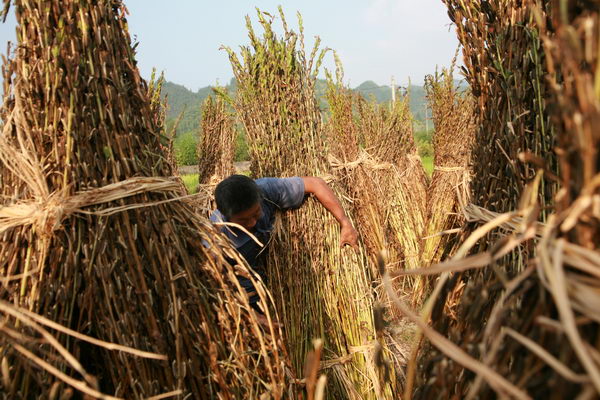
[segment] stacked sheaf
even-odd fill
[[[426,176],[414,142],[408,95],[400,97],[395,103],[379,105],[374,102],[360,97],[342,84],[340,75],[336,82],[329,78],[327,98],[332,113],[327,125],[331,162],[337,177],[353,201],[352,209],[357,221],[357,227],[366,246],[373,265],[380,251],[384,249],[388,252],[388,258],[393,270],[419,269],[426,204]],[[400,281],[397,287],[417,301],[421,292],[421,279],[406,279]]]
[[[600,354],[597,346],[599,338],[600,248],[600,166],[598,159],[600,108],[597,73],[598,55],[599,6],[591,2],[565,1],[546,2],[530,1],[446,1],[463,47],[466,76],[477,102],[476,111],[479,127],[475,140],[471,189],[472,203],[463,210],[472,224],[468,230],[473,234],[462,244],[462,250],[472,248],[472,256],[445,264],[447,270],[467,268],[468,272],[455,272],[436,298],[431,320],[434,328],[463,349],[462,355],[427,332],[438,343],[421,353],[421,377],[415,398],[511,396],[517,398],[595,398],[600,392]]]
[[[467,201],[471,174],[470,167],[471,155],[476,126],[473,99],[468,91],[460,89],[454,78],[454,61],[450,68],[443,68],[440,73],[426,77],[425,87],[435,129],[433,138],[434,156],[434,169],[428,189],[426,219],[424,234],[422,261],[424,267],[440,261],[448,244],[453,237],[448,233],[460,225],[461,203]]]
[[[533,10],[534,1],[467,1],[445,1],[462,46],[465,77],[475,100],[475,112],[477,123],[472,153],[473,173],[469,192],[473,204],[496,213],[510,212],[519,208],[519,200],[526,186],[536,175],[537,166],[519,162],[519,154],[527,152],[532,158],[547,158],[548,168],[554,171],[556,163],[551,151],[554,144],[554,136],[545,100],[547,89],[544,79],[546,72],[542,43]],[[431,316],[432,326],[457,343],[478,359],[482,359],[498,336],[497,330],[486,329],[482,321],[488,321],[496,304],[504,292],[504,282],[521,274],[533,254],[534,244],[526,242],[519,248],[498,260],[495,267],[454,274],[442,291]],[[462,366],[443,358],[447,364],[442,375],[439,350],[431,347],[421,355],[423,381],[420,388],[425,398],[437,396],[465,395],[476,379],[470,374],[465,374]],[[513,303],[505,324],[512,326],[521,324],[519,315],[526,316],[536,306],[534,296],[524,296],[520,302]],[[511,376],[511,362],[514,349],[505,340],[503,352],[494,347],[494,369],[504,376]],[[473,253],[493,250],[496,242],[505,235],[506,231],[494,230],[475,246]],[[546,178],[535,198],[543,207],[550,206],[555,189],[551,181]],[[485,395],[491,388],[478,382],[473,390]],[[474,224],[466,227],[467,234],[479,226]],[[515,382],[518,374],[523,370],[515,370]]]
[[[202,113],[200,139],[198,145],[199,167],[199,185],[205,185],[211,183],[217,182],[230,175],[235,171],[233,163],[234,157],[234,145],[235,137],[234,118],[231,112],[227,108],[227,104],[220,95],[214,96],[209,96],[204,102],[202,106]]]
[[[78,389],[97,397],[99,391],[126,398],[142,398],[168,393],[199,398],[259,398],[263,393],[278,398],[283,393],[284,373],[274,329],[267,335],[259,325],[233,273],[249,274],[226,240],[204,219],[179,200],[180,184],[167,179],[173,172],[161,149],[161,126],[136,65],[125,18],[126,10],[121,1],[88,1],[59,0],[39,2],[15,1],[18,45],[13,59],[4,65],[5,98],[1,112],[0,179],[2,195],[0,213],[0,270],[4,278],[0,293],[2,313],[12,315],[1,326],[2,391],[9,398],[50,397],[68,389],[60,381],[75,378]],[[72,330],[111,343],[153,353],[138,355],[98,346],[52,328],[36,314]],[[239,260],[233,268],[224,257]]]

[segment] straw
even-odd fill
[[[79,391],[95,396],[105,395],[122,398],[185,396],[235,398],[282,397],[286,387],[280,333],[272,324],[263,329],[235,275],[247,276],[253,280],[265,309],[270,301],[268,293],[216,228],[182,201],[182,191],[173,177],[173,165],[164,154],[164,126],[155,102],[157,94],[139,76],[125,18],[127,11],[121,1],[61,1],[33,2],[14,0],[18,45],[13,59],[6,61],[3,68],[5,93],[0,113],[3,123],[0,139],[0,252],[1,300],[25,311],[6,318],[0,336],[0,356],[3,371],[2,392],[7,398],[49,398]],[[4,1],[6,11],[12,2]]]

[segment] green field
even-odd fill
[[[186,187],[189,194],[193,194],[196,193],[197,189],[198,181],[198,175],[197,173],[195,174],[187,174],[181,175],[181,177]]]
[[[425,170],[429,177],[430,176],[431,176],[433,172],[434,167],[433,162],[433,157],[431,156],[423,156],[425,157],[421,157],[422,162]]]

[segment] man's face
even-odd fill
[[[228,221],[240,225],[249,231],[251,231],[255,226],[258,220],[262,215],[262,210],[259,202],[255,204],[255,205],[246,210],[233,215]]]

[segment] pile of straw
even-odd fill
[[[366,246],[374,268],[377,256],[382,248],[388,249],[388,259],[396,269],[415,269],[420,267],[421,239],[424,225],[426,188],[426,176],[414,142],[408,95],[400,97],[393,105],[382,105],[366,100],[342,85],[341,66],[338,60],[338,74],[336,83],[329,77],[327,97],[331,112],[327,127],[330,151],[330,161],[336,176],[344,186],[345,190],[352,199],[352,209],[357,221],[357,227]],[[420,280],[402,280],[400,287],[406,293],[410,293],[415,300],[420,296]]]
[[[475,130],[474,102],[469,93],[460,91],[454,79],[454,60],[450,68],[443,68],[441,72],[426,77],[425,84],[429,106],[431,110],[435,130],[433,138],[434,156],[434,169],[428,189],[427,202],[426,223],[421,261],[424,266],[439,262],[448,243],[452,238],[451,233],[460,223],[460,205],[459,196],[464,202],[468,197],[470,174],[469,165]]]
[[[420,318],[398,301],[397,306],[417,323],[431,343],[421,354],[421,377],[416,394],[407,387],[406,397],[427,398],[486,398],[494,396],[517,398],[596,398],[600,393],[600,318],[598,314],[600,257],[600,167],[598,160],[600,109],[597,79],[600,13],[596,4],[564,0],[551,3],[528,1],[460,1],[446,0],[463,46],[467,76],[478,103],[476,110],[481,125],[475,140],[474,177],[471,186],[473,203],[464,208],[465,218],[472,223],[471,235],[461,244],[451,260],[421,273],[442,274]],[[423,323],[431,317],[434,329]]]
[[[0,312],[5,316],[0,327],[1,391],[9,398],[63,398],[75,389],[92,396],[135,398],[189,396],[200,398],[258,398],[262,395],[281,398],[284,388],[284,371],[275,328],[264,332],[234,274],[251,275],[235,251],[207,220],[199,217],[179,199],[179,184],[161,176],[172,176],[173,170],[160,150],[161,138],[145,82],[140,78],[126,25],[124,5],[118,1],[85,1],[59,0],[36,2],[15,0],[18,46],[14,60],[4,63],[5,97],[0,113],[4,124],[0,139],[0,274]],[[255,283],[264,303],[268,297],[259,282]],[[233,267],[224,258],[238,260]],[[3,1],[7,13],[10,1]]]
[[[269,282],[281,320],[296,376],[300,376],[304,360],[314,338],[323,338],[323,369],[329,378],[326,394],[327,398],[375,398],[389,393],[381,381],[374,361],[378,353],[373,320],[371,280],[364,256],[349,249],[340,249],[338,225],[321,205],[308,198],[301,209],[281,215],[274,234],[267,263]],[[326,51],[318,51],[319,39],[308,58],[304,50],[302,21],[299,17],[300,29],[298,35],[289,29],[280,8],[280,16],[283,27],[283,37],[279,38],[272,29],[273,17],[258,10],[258,18],[264,30],[264,37],[257,37],[248,17],[247,23],[251,45],[241,49],[240,56],[228,49],[235,76],[239,84],[236,109],[249,137],[253,176],[317,176],[327,174],[329,169],[327,162],[320,115],[314,92],[316,74]],[[345,197],[338,184],[332,185],[339,198]]]
[[[199,169],[199,184],[204,185],[212,183],[216,183],[235,172],[234,163],[234,146],[236,134],[233,114],[228,111],[226,103],[219,94],[215,97],[209,96],[204,102],[202,106],[201,113],[202,117],[200,127],[201,127],[200,138],[198,145]]]
[[[502,212],[517,209],[519,197],[527,183],[533,180],[539,167],[544,167],[551,171],[556,171],[556,162],[554,158],[547,159],[545,166],[518,162],[521,152],[530,160],[538,160],[552,154],[554,136],[545,101],[547,94],[545,57],[535,18],[546,18],[542,8],[537,11],[536,2],[531,0],[489,1],[472,0],[464,1],[445,0],[451,20],[455,22],[458,37],[463,49],[464,74],[476,102],[475,112],[478,123],[473,151],[472,201],[493,211]],[[542,207],[546,206],[556,191],[551,179],[545,177],[542,182],[540,200]]]
[[[600,396],[600,285],[600,160],[598,152],[600,148],[600,84],[598,73],[600,66],[600,39],[598,35],[600,28],[600,9],[597,4],[582,4],[572,1],[562,1],[551,10],[555,35],[545,28],[543,37],[547,60],[552,98],[557,107],[552,108],[552,116],[556,131],[560,189],[556,196],[555,213],[548,220],[548,227],[538,245],[540,265],[538,272],[541,284],[551,295],[557,313],[555,321],[544,320],[551,323],[549,338],[544,338],[543,346],[551,353],[557,350],[552,347],[557,340],[563,342],[561,364],[555,365],[544,359],[562,379],[561,395],[566,397],[576,393],[582,398]],[[580,375],[564,374],[565,367]]]
[[[234,162],[236,132],[234,114],[228,109],[231,100],[226,92],[219,88],[215,90],[216,97],[209,96],[202,105],[201,110],[200,132],[197,150],[199,161],[197,195],[191,202],[198,212],[209,216],[216,207],[214,200],[214,191],[217,184],[222,180],[235,172]]]
[[[379,190],[386,190],[380,195],[388,199],[384,211],[387,221],[389,243],[398,242],[399,259],[393,269],[412,270],[420,266],[419,260],[422,249],[422,238],[426,213],[427,177],[417,150],[414,139],[413,124],[409,99],[410,94],[406,94],[390,105],[380,105],[374,102],[360,101],[358,110],[360,125],[359,129],[363,137],[364,148],[380,163],[387,163],[393,165],[391,173],[385,173],[381,180]],[[404,279],[398,282],[398,287],[405,293],[410,294],[414,303],[419,303],[424,292],[422,280],[418,277],[414,279]]]
[[[329,76],[326,96],[330,111],[330,116],[325,127],[328,139],[329,159],[336,180],[341,183],[352,200],[352,213],[356,219],[356,227],[370,257],[374,261],[382,245],[388,245],[386,238],[386,197],[381,196],[378,176],[369,175],[384,169],[391,172],[393,165],[380,163],[359,147],[359,125],[357,111],[357,105],[360,100],[360,96],[342,84],[339,76],[336,84]],[[376,276],[376,269],[373,263],[373,276]]]
[[[457,34],[463,48],[464,71],[476,103],[475,111],[478,124],[473,147],[473,176],[470,187],[471,200],[475,205],[496,213],[510,212],[519,209],[519,200],[526,186],[536,175],[536,166],[518,162],[520,153],[528,154],[531,158],[547,158],[549,170],[554,170],[555,166],[551,151],[554,141],[548,114],[544,100],[546,96],[544,54],[534,16],[533,2],[505,1],[482,2],[478,1],[461,2],[450,0],[445,2],[449,9],[449,16],[456,24]],[[513,251],[497,261],[494,269],[476,270],[454,275],[437,300],[432,297],[428,304],[437,304],[431,316],[434,327],[456,343],[461,342],[463,348],[469,348],[471,354],[480,360],[481,342],[489,347],[489,341],[499,337],[496,330],[485,330],[482,321],[488,321],[497,300],[501,298],[506,282],[522,272],[534,250],[533,244],[525,243],[517,251]],[[462,366],[451,362],[445,365],[442,379],[438,351],[431,348],[421,356],[423,378],[428,380],[421,387],[424,394],[441,396],[466,393],[473,378],[464,377]],[[472,252],[485,252],[504,236],[504,231],[493,230],[477,243]],[[552,182],[545,176],[540,185],[541,192],[535,198],[543,209],[550,203],[554,193]],[[505,349],[502,360],[495,360],[495,369],[506,376],[512,353]],[[526,314],[531,306],[526,302],[514,302],[511,315]],[[471,223],[465,231],[466,235],[478,226]],[[481,393],[483,397],[490,388],[486,386]],[[477,217],[468,216],[467,220],[477,221]]]
[[[160,148],[173,173],[173,178],[179,182],[182,196],[188,193],[185,185],[179,174],[178,166],[176,160],[174,145],[174,141],[177,129],[184,114],[182,111],[170,128],[167,127],[168,95],[161,99],[162,88],[165,81],[164,72],[157,78],[155,69],[153,69],[150,80],[148,83],[148,96],[150,99],[150,104],[151,112],[154,117],[153,124],[159,130],[161,138]]]
[[[161,127],[161,133],[164,137],[161,144],[161,147],[166,158],[174,172],[177,173],[177,166],[174,151],[174,139],[177,126],[179,121],[176,122],[170,132],[167,132],[166,125],[166,119],[168,104],[168,100],[166,96],[162,100],[161,97],[162,87],[165,81],[164,72],[156,79],[156,70],[153,69],[150,80],[148,83],[148,96],[150,99],[150,106],[154,119],[153,124],[156,126]]]

